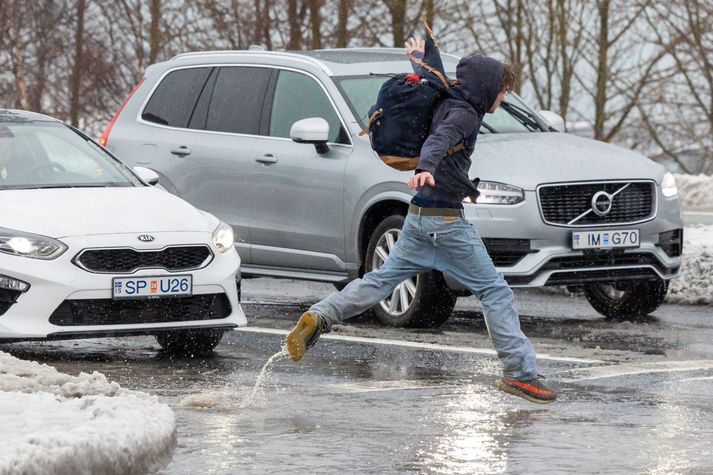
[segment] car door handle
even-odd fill
[[[277,163],[278,161],[277,157],[276,157],[271,154],[266,154],[264,155],[255,157],[255,161],[266,165],[269,165]]]
[[[191,154],[191,150],[186,146],[181,146],[178,148],[173,149],[169,152],[174,155],[183,157]]]

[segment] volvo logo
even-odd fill
[[[593,195],[591,202],[591,207],[593,212],[597,215],[601,217],[605,216],[609,214],[612,208],[613,202],[613,195],[610,194],[604,191],[599,191]]]
[[[137,237],[138,240],[144,242],[150,242],[154,241],[155,238],[153,236],[146,234],[142,234]]]

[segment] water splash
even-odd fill
[[[242,409],[253,405],[258,401],[262,399],[264,392],[263,388],[271,373],[273,364],[278,361],[289,356],[286,347],[283,346],[280,351],[271,356],[263,367],[251,392],[248,396],[243,399],[239,406]]]

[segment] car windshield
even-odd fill
[[[121,187],[142,186],[140,180],[133,175],[128,167],[111,156],[98,145],[61,123],[25,121],[0,122],[0,190],[19,189],[93,187]]]
[[[509,94],[501,106],[494,113],[485,115],[480,133],[512,133],[541,132],[546,130],[536,117],[533,111],[515,94]],[[367,76],[356,76],[336,77],[335,81],[347,100],[352,111],[359,121],[362,127],[366,125],[368,110],[376,101],[378,92],[382,84],[392,76],[388,75],[369,75]]]

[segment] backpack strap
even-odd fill
[[[451,85],[444,75],[439,71],[435,68],[432,67],[420,59],[415,57],[412,53],[407,53],[408,59],[412,61],[438,77],[441,82],[442,82],[446,89],[450,89]]]
[[[374,119],[383,113],[383,108],[381,108],[372,113],[372,114],[369,118],[365,127],[360,131],[358,135],[362,136],[367,134],[371,123]]]
[[[447,150],[447,155],[451,155],[460,151],[464,149],[466,147],[465,146],[464,142],[461,142],[452,147]]]

